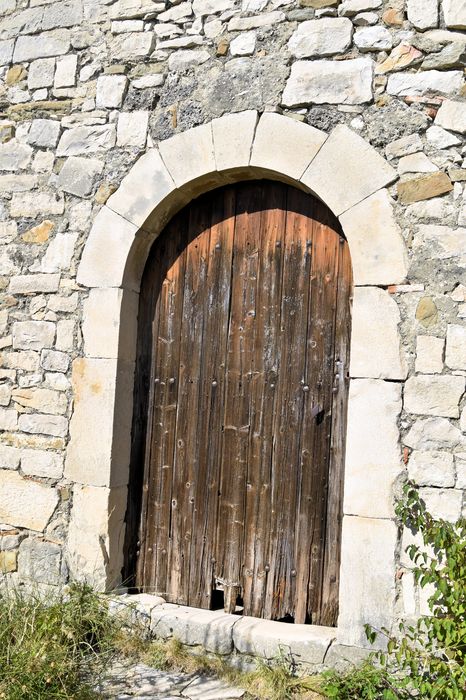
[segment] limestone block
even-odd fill
[[[235,0],[193,0],[192,9],[196,16],[206,16],[233,9],[235,4]]]
[[[11,388],[8,384],[4,383],[0,383],[0,405],[3,406],[8,406],[10,402],[11,396]],[[10,340],[9,344],[11,344],[11,337],[10,335]]]
[[[2,368],[23,370],[27,372],[33,372],[39,369],[39,354],[32,351],[24,351],[22,352],[4,352],[0,354],[0,364]]]
[[[450,28],[461,29],[466,29],[466,0],[442,0],[442,4],[446,26]]]
[[[404,408],[409,413],[447,417],[459,418],[459,402],[465,390],[465,378],[460,376],[440,375],[419,375],[408,379],[405,385],[404,400]]]
[[[37,583],[45,583],[51,585],[57,585],[64,582],[65,576],[65,572],[62,568],[62,550],[60,546],[55,543],[32,538],[26,538],[20,545],[18,556],[18,570],[20,578],[31,580]]]
[[[94,282],[87,286],[120,286],[122,279],[123,271],[129,248],[133,241],[137,228],[145,225],[150,231],[152,223],[150,218],[153,213],[156,218],[157,227],[163,225],[161,212],[159,207],[175,189],[175,185],[157,149],[151,149],[141,157],[137,161],[128,174],[123,180],[119,188],[107,201],[107,205],[98,216],[91,232],[91,236],[103,235],[104,227],[109,226],[109,232],[120,240],[123,255],[119,256],[115,250],[115,259],[121,266],[121,270],[113,266],[113,275],[110,279],[118,278],[118,282],[109,283],[101,282],[94,277]],[[87,260],[87,253],[88,241],[82,261]],[[126,221],[121,221],[117,214],[121,215]],[[103,241],[103,245],[108,245],[108,239]],[[109,279],[108,270],[104,277]],[[82,273],[80,268],[78,275]]]
[[[393,41],[390,31],[384,27],[378,26],[376,27],[362,27],[356,30],[354,37],[354,43],[362,52],[367,51],[380,51],[392,49]]]
[[[193,128],[187,132],[178,134],[160,143],[159,150],[164,163],[177,187],[180,187],[209,173],[215,172],[216,168],[213,147],[212,129],[210,123]]]
[[[56,65],[56,70],[54,78],[54,87],[59,89],[60,88],[71,87],[76,85],[77,60],[77,55],[71,54],[57,60]]]
[[[412,154],[423,150],[423,144],[419,134],[412,134],[396,140],[387,145],[385,149],[385,154],[389,160],[395,157],[400,157]]]
[[[0,551],[0,574],[3,574],[15,572],[17,569],[17,551]]]
[[[46,214],[51,215],[61,215],[64,211],[64,199],[62,194],[50,194],[46,192],[25,192],[23,193],[14,193],[11,200],[10,213],[12,217],[22,217],[35,218]]]
[[[164,12],[158,15],[157,19],[162,22],[176,22],[180,20],[184,20],[192,15],[192,4],[189,0],[189,2],[182,2],[178,4]]]
[[[466,327],[464,326],[450,324],[447,328],[446,353],[446,365],[452,369],[466,370]]]
[[[253,31],[248,31],[241,34],[231,41],[230,46],[230,52],[232,56],[249,56],[253,54],[255,50],[256,44],[256,33]]]
[[[138,227],[110,209],[105,205],[96,217],[83,252],[77,275],[77,282],[88,287],[116,287],[124,285],[137,291],[139,280],[125,277],[125,271],[130,251],[133,246]],[[144,194],[144,180],[140,180],[140,187],[141,193],[132,191],[133,201],[140,202]],[[107,202],[110,206],[113,197]],[[125,204],[123,197],[120,202]]]
[[[414,450],[410,456],[408,467],[408,474],[410,479],[420,486],[451,487],[455,486],[455,471],[453,455],[446,452]]]
[[[408,266],[407,253],[401,230],[394,216],[392,201],[386,190],[382,189],[354,206],[339,217],[345,235],[349,243],[353,268],[353,276],[355,285],[368,285],[372,284],[383,285],[398,284],[404,281],[407,275]]]
[[[12,294],[26,294],[34,292],[39,292],[50,293],[58,291],[60,275],[56,274],[36,274],[32,275],[19,275],[11,277],[8,291]]]
[[[13,324],[13,349],[40,350],[45,347],[52,347],[55,339],[55,323],[47,321],[18,321]]]
[[[337,216],[392,182],[397,178],[396,172],[371,146],[358,135],[346,126],[340,124],[333,131],[300,180],[324,201]]]
[[[330,56],[336,54],[342,53],[348,49],[351,44],[353,29],[352,22],[348,19],[344,18],[321,18],[323,19],[305,21],[300,23],[288,42],[288,47],[292,55],[298,58],[302,58],[320,56]]]
[[[33,387],[35,388],[18,388],[13,390],[12,395],[13,400],[21,406],[45,413],[52,414],[65,414],[67,407],[67,396],[62,392],[56,391],[49,389]]]
[[[33,149],[28,145],[18,142],[16,139],[12,139],[7,142],[0,144],[0,170],[15,171],[22,169],[26,169],[29,165],[32,157]]]
[[[63,456],[59,453],[43,450],[25,449],[21,451],[21,469],[24,474],[31,476],[36,476],[53,479],[61,479],[63,472]]]
[[[397,538],[397,526],[390,520],[345,516],[343,520],[340,596],[340,613],[338,623],[338,642],[363,647],[368,645],[363,626],[367,623],[378,629],[391,626],[393,619],[395,596],[395,550]]]
[[[466,489],[466,453],[460,453],[455,456],[455,462],[457,478],[456,485],[457,489]]]
[[[52,87],[54,80],[56,58],[46,58],[44,59],[38,59],[30,63],[27,78],[27,82],[29,90],[47,87]]]
[[[120,108],[123,102],[127,87],[128,79],[123,75],[102,75],[97,79],[96,94],[96,108],[103,108],[116,109]]]
[[[5,445],[0,445],[0,469],[11,469],[13,470],[18,469],[20,461],[20,451],[18,448]]]
[[[402,586],[403,608],[404,615],[409,616],[414,616],[416,612],[416,600],[415,593],[416,589],[415,585],[414,576],[411,572],[404,571],[401,581]]]
[[[30,36],[19,36],[16,41],[13,58],[14,63],[18,63],[67,54],[70,48],[70,30],[56,30]]]
[[[143,149],[146,145],[149,117],[149,112],[145,111],[136,111],[132,112],[122,112],[119,114],[117,128],[117,146],[122,147],[134,147]]]
[[[421,31],[438,26],[438,0],[408,0],[407,5],[407,15],[408,19],[416,29],[422,30]]]
[[[285,107],[298,107],[310,104],[362,104],[372,100],[373,61],[368,58],[359,58],[343,61],[328,61],[324,60],[308,61],[296,61],[292,66],[290,75],[283,93],[282,102]]]
[[[237,616],[226,614],[222,611],[200,610],[178,605],[163,604],[153,608],[150,615],[151,619],[150,624],[152,634],[162,638],[168,638],[175,637],[185,644],[193,646],[202,645],[208,652],[219,654],[230,654],[233,650],[233,627],[238,621]]]
[[[74,401],[74,411],[70,425],[70,442],[68,446],[65,464],[65,477],[78,483],[98,486],[117,486],[126,485],[128,476],[132,406],[132,396],[134,365],[127,362],[108,359],[81,358],[74,361],[72,367],[72,378]]]
[[[301,663],[313,665],[322,663],[326,653],[336,635],[336,629],[315,625],[285,625],[278,622],[243,616],[233,628],[233,640],[235,648],[241,653],[261,656],[270,659],[277,658],[281,648],[287,648],[295,658],[299,658]]]
[[[444,95],[454,94],[458,93],[462,86],[463,82],[462,71],[445,71],[431,70],[418,73],[396,73],[389,76],[387,86],[387,93],[391,95],[404,96],[421,96],[432,92]]]
[[[14,40],[11,39],[3,41],[0,41],[0,66],[9,65],[12,61],[14,46]]]
[[[132,32],[115,36],[110,43],[110,54],[117,60],[135,60],[149,55],[153,51],[155,40],[155,35],[151,32]]]
[[[399,200],[402,204],[407,204],[439,196],[452,190],[453,186],[450,179],[446,173],[442,172],[437,172],[430,174],[417,176],[403,182],[399,182],[397,186],[397,192]]]
[[[422,224],[418,226],[418,232],[414,236],[412,248],[415,254],[422,254],[422,251],[428,250],[439,259],[442,260],[453,258],[457,258],[464,264],[466,260],[466,227],[454,228],[446,226],[431,224]]]
[[[405,378],[407,372],[404,357],[401,352],[398,325],[400,321],[400,315],[398,307],[393,298],[385,291],[377,287],[356,287],[354,291],[350,373],[350,377],[380,378],[385,379],[400,380]]]
[[[457,522],[461,516],[462,508],[463,494],[462,490],[452,489],[421,488],[419,492],[420,496],[425,502],[428,512],[436,519],[442,519],[451,522]]]
[[[103,161],[93,158],[87,158],[76,156],[72,156],[67,159],[62,168],[58,177],[57,183],[57,187],[62,190],[83,198],[91,193],[97,176],[101,174],[104,166]]]
[[[443,356],[445,343],[444,339],[433,336],[422,335],[424,336],[418,336],[416,346],[416,356],[415,371],[419,373],[430,374],[437,374],[442,372],[443,368]]]
[[[126,511],[127,491],[126,487],[114,489],[75,485],[73,489],[73,504],[67,542],[67,557],[71,575],[73,579],[86,581],[99,590],[110,590],[121,584],[122,555],[125,529],[124,520]]]
[[[79,126],[68,129],[64,132],[59,142],[57,149],[57,156],[68,156],[83,155],[91,153],[105,152],[114,146],[116,141],[116,131],[114,123],[108,125],[86,126]]]
[[[438,450],[453,449],[464,444],[466,449],[466,438],[463,437],[459,429],[444,418],[430,418],[426,419],[417,419],[403,441],[405,445],[414,449],[427,450]]]
[[[382,5],[382,0],[343,0],[342,4],[339,6],[338,11],[339,15],[347,17],[351,17],[361,12],[371,10],[379,9]]]
[[[438,167],[423,153],[416,153],[414,154],[405,156],[400,159],[398,166],[398,171],[400,174],[421,172],[425,173],[438,171]]]
[[[436,69],[443,69],[460,68],[464,66],[466,61],[466,48],[465,43],[455,41],[449,44],[448,44],[439,52],[427,56],[422,63],[421,68],[423,70]]]
[[[55,346],[57,350],[66,351],[73,350],[74,346],[74,342],[75,320],[60,320],[57,324],[57,332]]]
[[[294,179],[299,180],[320,149],[327,138],[327,134],[315,128],[290,118],[274,113],[265,113],[260,119],[255,135],[251,158],[251,165],[284,174]]]
[[[0,430],[16,430],[18,421],[18,414],[16,410],[10,409],[0,408]]]
[[[393,482],[401,471],[401,454],[397,422],[401,409],[401,388],[399,384],[377,380],[352,380],[350,386],[346,452],[345,464],[346,474],[345,481],[344,510],[345,514],[384,518],[393,517]]]
[[[0,193],[14,192],[27,191],[31,190],[37,186],[37,177],[32,175],[0,175]]]
[[[84,352],[87,357],[100,358],[120,359],[131,361],[135,360],[138,307],[139,296],[131,291],[116,288],[102,289],[95,288],[90,290],[89,297],[84,301],[82,330],[84,342]]]
[[[465,134],[466,132],[466,113],[465,103],[452,100],[443,101],[435,119],[435,125],[457,132]]]
[[[57,415],[35,414],[23,414],[19,417],[18,424],[19,431],[20,430],[27,433],[49,435],[59,437],[66,437],[68,433],[68,420],[63,416]]]
[[[154,11],[154,4],[153,0],[118,0],[115,4],[111,6],[109,13],[111,19],[129,19],[141,17],[144,17]]]
[[[58,494],[56,490],[50,487],[22,477],[15,471],[0,471],[0,522],[17,527],[21,527],[40,532],[44,530],[53,514],[58,503]]]
[[[37,147],[46,148],[55,148],[58,142],[60,130],[60,122],[49,119],[35,119],[32,123],[31,128],[28,133],[27,140],[28,143]]]
[[[58,372],[65,372],[68,370],[70,359],[66,353],[60,351],[44,349],[41,353],[41,359],[40,363],[42,368],[49,371]]]
[[[251,154],[253,140],[258,119],[257,111],[251,110],[226,115],[212,121],[212,129],[215,159],[217,171],[222,171],[237,168],[245,167],[249,162]]]

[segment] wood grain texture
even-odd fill
[[[349,250],[336,219],[320,201],[284,184],[259,181],[229,186],[200,197],[175,217],[153,246],[142,284],[133,430],[132,481],[127,521],[126,571],[139,589],[158,592],[170,601],[209,609],[213,604],[213,590],[223,591],[225,609],[233,613],[240,601],[245,615],[334,626],[337,618],[349,350],[352,277]]]

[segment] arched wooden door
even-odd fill
[[[168,601],[210,609],[223,593],[225,609],[232,612],[239,603],[247,615],[334,626],[337,617],[344,445],[347,400],[352,276],[348,245],[333,214],[317,199],[282,183],[258,181],[224,187],[195,200],[173,219],[154,245],[142,280],[133,457],[135,490],[142,487],[142,503],[133,495],[128,518],[134,525],[139,518],[138,545],[133,550],[137,588],[162,594]]]

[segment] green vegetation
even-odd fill
[[[105,676],[112,662],[121,657],[166,671],[212,674],[231,684],[245,688],[249,700],[405,700],[463,700],[466,696],[466,523],[464,519],[455,524],[433,519],[412,485],[407,484],[403,500],[397,505],[397,514],[401,523],[419,537],[420,543],[409,548],[415,579],[420,586],[433,586],[429,602],[431,615],[422,617],[413,625],[401,623],[396,637],[386,630],[376,631],[368,627],[365,632],[372,643],[379,633],[387,636],[387,650],[373,653],[368,661],[344,673],[330,671],[314,676],[299,676],[293,659],[284,652],[274,661],[258,661],[254,671],[242,672],[227,664],[224,659],[211,655],[194,653],[177,640],[149,640],[142,629],[138,631],[133,615],[130,625],[124,617],[109,615],[107,600],[84,585],[73,584],[68,590],[51,598],[4,588],[0,593],[0,700],[89,700],[99,697],[94,688]]]

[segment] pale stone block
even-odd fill
[[[430,374],[440,374],[443,370],[443,356],[445,343],[444,339],[433,336],[428,336],[424,335],[417,338],[415,371],[419,373]]]
[[[351,381],[350,387],[345,467],[346,471],[344,501],[344,513],[369,517],[393,517],[393,483],[401,471],[401,454],[397,421],[401,411],[401,385],[391,382],[361,379]]]
[[[74,344],[75,320],[60,320],[57,324],[57,330],[55,346],[57,350],[64,351],[68,351],[73,350]]]
[[[326,140],[327,134],[313,127],[284,116],[273,113],[266,113],[260,118],[254,139],[251,160],[251,165],[273,171],[290,177],[299,180]]]
[[[58,392],[50,389],[40,388],[18,388],[13,390],[12,396],[14,401],[21,406],[45,413],[50,414],[64,414],[67,409],[67,396],[62,392]]]
[[[120,246],[124,248],[124,257],[117,256],[117,250],[114,255],[121,267],[113,272],[113,278],[118,280],[107,285],[104,280],[101,284],[93,275],[94,283],[80,282],[89,286],[119,286],[123,277],[123,272],[128,250],[128,244],[129,238],[134,239],[137,229],[147,223],[147,228],[150,228],[149,218],[154,211],[175,189],[175,185],[157,149],[152,149],[138,159],[122,182],[118,189],[110,198],[102,211],[106,210],[107,214],[97,216],[89,238],[94,246],[93,236],[102,235],[103,227],[116,228],[119,233]],[[83,258],[78,274],[78,280],[83,273],[81,267],[88,258],[87,251],[88,242],[84,251]],[[127,222],[121,221],[117,214],[121,215]],[[103,245],[109,245],[108,237]],[[122,245],[124,237],[127,242]],[[100,224],[102,217],[104,221]]]
[[[22,527],[41,532],[45,529],[55,510],[59,500],[57,490],[33,481],[24,479],[16,471],[0,471],[0,522],[17,527]]]
[[[111,287],[126,286],[131,289],[138,290],[139,280],[128,278],[125,273],[130,253],[134,243],[138,227],[104,205],[96,217],[83,252],[77,275],[77,282],[82,285],[90,287]],[[133,192],[130,206],[136,206],[144,196],[145,183],[142,179],[138,184],[140,191]],[[124,198],[125,188],[116,203],[123,208],[126,203]],[[108,203],[112,203],[113,196]],[[134,174],[132,170],[129,177]]]
[[[338,7],[338,13],[342,16],[351,17],[363,11],[379,9],[382,5],[382,0],[343,0],[342,4]]]
[[[87,357],[100,358],[120,359],[130,361],[135,360],[138,307],[139,298],[137,294],[131,291],[116,288],[102,289],[95,288],[90,290],[89,297],[84,301],[82,330],[84,342],[84,352]]]
[[[11,63],[13,54],[14,46],[14,40],[5,40],[0,42],[0,66],[7,65]]]
[[[414,26],[421,31],[438,26],[438,0],[408,0],[407,5],[407,15],[408,19]]]
[[[155,42],[155,35],[151,32],[132,32],[115,36],[110,43],[110,54],[117,60],[123,61],[128,60],[134,61],[149,55],[153,50]]]
[[[55,452],[40,450],[26,449],[21,451],[21,469],[24,474],[32,476],[36,476],[53,479],[61,479],[63,472],[63,456]]]
[[[18,412],[13,409],[8,409],[0,407],[0,430],[16,430],[18,422]]]
[[[150,614],[150,621],[151,631],[156,637],[169,638],[175,637],[185,644],[193,646],[199,645],[212,653],[221,654],[230,654],[233,650],[233,627],[238,621],[237,616],[226,614],[222,611],[201,610],[184,606],[165,604],[154,607]]]
[[[365,141],[361,137],[344,125],[339,125],[333,131],[301,179],[312,191],[328,205],[335,215],[339,215],[372,194],[396,180],[397,176],[392,167]]]
[[[86,581],[99,590],[112,590],[121,583],[122,556],[125,530],[124,520],[126,511],[127,493],[126,487],[114,489],[75,485],[73,489],[73,504],[67,542],[68,564],[73,579]]]
[[[193,0],[192,9],[195,15],[204,16],[212,15],[216,13],[222,12],[233,9],[235,5],[235,0]]]
[[[36,583],[42,583],[50,585],[57,585],[65,582],[65,575],[66,571],[62,566],[62,549],[60,545],[40,539],[27,538],[20,544],[18,559],[18,573],[21,578],[25,578]]]
[[[249,56],[253,54],[255,50],[256,44],[256,33],[253,31],[249,31],[241,34],[234,39],[232,41],[230,45],[230,52],[232,56]]]
[[[398,171],[400,174],[413,173],[425,173],[438,171],[440,169],[423,153],[415,153],[417,154],[408,155],[401,158],[398,165]]]
[[[19,431],[20,430],[27,433],[47,435],[58,437],[66,437],[68,433],[68,420],[63,416],[57,415],[35,414],[23,414],[19,417],[18,424]]]
[[[4,352],[0,354],[0,366],[8,369],[23,370],[27,372],[33,372],[39,369],[39,354],[32,351],[25,351],[23,352]]]
[[[418,226],[418,232],[414,236],[412,248],[416,255],[421,254],[424,250],[429,250],[431,255],[440,260],[452,258],[458,258],[461,264],[466,265],[466,227],[451,228],[447,226],[431,224],[423,224]]]
[[[41,353],[41,367],[46,370],[56,372],[65,372],[68,370],[70,359],[66,353],[54,350],[43,350]]]
[[[253,140],[258,119],[258,113],[252,109],[247,111],[226,115],[212,121],[212,127],[213,139],[216,167],[218,171],[244,167],[248,165],[250,159]]]
[[[183,73],[193,66],[201,65],[206,62],[211,58],[209,53],[205,50],[181,49],[171,54],[168,61],[169,72],[178,72]]]
[[[398,328],[400,321],[400,311],[395,301],[388,292],[377,287],[355,287],[354,292],[350,371],[350,377],[379,378],[384,379],[401,380],[406,377],[407,371],[405,360],[400,344],[400,338]]]
[[[14,193],[11,200],[10,211],[11,216],[16,217],[22,217],[35,218],[45,214],[60,215],[64,213],[64,199],[62,194],[50,194],[46,192],[25,192],[23,193]]]
[[[415,422],[403,441],[405,445],[414,449],[427,450],[438,450],[453,449],[463,444],[466,449],[466,438],[463,438],[460,430],[445,418],[429,418],[427,419],[419,419]]]
[[[293,625],[284,625],[274,621],[264,620],[243,616],[233,628],[233,641],[236,649],[241,653],[259,656],[269,659],[277,658],[282,648],[290,649],[291,654],[303,663],[313,665],[321,664],[329,647],[336,637],[336,630],[324,626],[299,624]]]
[[[228,31],[243,31],[257,28],[270,26],[284,21],[286,17],[284,13],[280,11],[273,11],[275,12],[263,13],[258,16],[246,17],[233,17],[228,24]]]
[[[134,367],[132,363],[107,359],[81,358],[73,362],[72,378],[74,401],[74,411],[70,425],[70,442],[68,446],[65,467],[65,477],[73,481],[96,486],[119,486],[127,484],[129,458],[132,409],[132,396]]]
[[[145,111],[135,111],[133,112],[123,112],[119,114],[117,129],[117,146],[122,147],[134,147],[143,149],[146,145],[148,125],[149,121],[149,112]]]
[[[12,171],[16,171],[19,169],[26,169],[29,165],[32,157],[33,149],[29,145],[18,142],[16,139],[12,139],[4,143],[0,143],[0,166],[1,170]]]
[[[159,150],[165,165],[178,188],[190,182],[215,171],[216,169],[213,146],[213,141],[211,124],[205,124],[176,135],[159,143]]]
[[[410,456],[408,464],[408,470],[409,478],[413,480],[417,485],[424,486],[451,487],[455,486],[455,472],[453,455],[447,452],[414,450]]]
[[[466,370],[466,327],[458,325],[448,325],[447,329],[446,350],[446,365],[452,369]]]
[[[0,445],[0,469],[10,469],[14,470],[18,469],[20,462],[20,456],[21,452],[18,448],[5,445]]]
[[[440,126],[432,125],[426,132],[426,136],[429,144],[438,149],[448,148],[452,146],[456,146],[461,144],[461,140],[454,135],[450,133]]]
[[[119,0],[110,8],[109,12],[111,19],[129,19],[143,17],[154,11],[154,4],[153,0]]]
[[[466,103],[452,100],[443,101],[435,119],[435,124],[446,129],[456,132],[462,133],[466,133],[466,115],[465,104]]]
[[[282,102],[285,107],[299,107],[309,104],[362,104],[373,100],[372,83],[374,64],[372,60],[367,58],[358,58],[344,61],[319,60],[311,61],[296,61],[292,66],[290,75],[283,93]]]
[[[114,147],[116,140],[116,129],[114,124],[87,126],[81,125],[65,130],[59,142],[57,149],[57,156],[66,156],[83,155],[91,153],[105,152]]]
[[[102,75],[97,79],[96,96],[96,108],[102,108],[117,109],[121,107],[127,89],[128,79],[123,75]]]
[[[68,232],[57,234],[48,246],[45,254],[40,262],[39,269],[43,272],[53,273],[61,271],[68,271],[71,265],[71,261],[74,254],[76,245],[79,235],[80,234]]]
[[[400,157],[412,154],[423,150],[423,145],[422,140],[418,134],[412,134],[396,140],[387,145],[385,149],[385,153],[388,159],[396,157]]]
[[[459,418],[459,402],[465,390],[465,378],[460,376],[440,375],[419,375],[408,379],[405,385],[404,400],[404,408],[408,413]]]
[[[457,522],[461,516],[462,508],[463,494],[462,490],[453,489],[421,488],[419,492],[420,496],[425,503],[428,511],[435,519],[442,519],[451,522]]]
[[[368,646],[364,631],[364,624],[369,624],[378,629],[385,627],[390,628],[393,620],[395,597],[395,552],[397,537],[397,526],[390,520],[344,516],[343,521],[340,596],[340,613],[338,623],[338,639],[341,643]]]
[[[42,321],[22,321],[13,323],[13,349],[36,350],[41,350],[47,347],[52,347],[55,339],[56,328],[54,322]]]
[[[343,18],[321,18],[323,19],[305,21],[300,23],[288,42],[288,47],[292,55],[298,58],[302,58],[320,56],[329,56],[342,53],[348,49],[351,44],[353,29],[352,23],[349,19]]]
[[[30,63],[27,78],[29,90],[47,87],[51,87],[53,85],[55,69],[55,58],[46,58],[44,59],[38,59]]]
[[[67,54],[70,48],[70,31],[66,30],[56,30],[35,35],[19,36],[16,41],[13,57],[14,63],[19,63],[32,61],[36,59],[45,58]]]
[[[456,489],[466,489],[466,452],[460,453],[455,456],[456,477]]]
[[[71,87],[76,85],[77,55],[71,54],[57,60],[54,81],[54,87],[57,88]]]
[[[359,285],[368,285],[373,284],[384,285],[399,284],[406,279],[408,268],[407,252],[401,230],[394,216],[392,201],[387,191],[382,189],[354,206],[339,217],[345,234],[348,240],[352,258],[354,284]]]
[[[415,590],[414,573],[404,571],[401,581],[402,585],[403,605],[404,614],[407,616],[414,616],[416,612],[416,603]]]
[[[378,26],[370,27],[362,27],[356,30],[354,37],[354,42],[361,52],[368,51],[379,51],[390,50],[393,45],[393,40],[390,31],[384,27]]]
[[[7,384],[0,383],[0,406],[8,406],[10,402],[11,396],[11,387]],[[11,345],[11,335],[10,337],[10,341],[9,345]]]
[[[446,71],[431,70],[418,73],[396,73],[389,76],[386,90],[388,94],[400,96],[421,96],[433,92],[437,92],[444,95],[453,94],[457,94],[463,85],[463,76],[461,71]]]
[[[466,0],[442,0],[442,4],[446,26],[450,28],[461,29],[466,29]]]
[[[71,156],[65,162],[59,174],[57,182],[57,188],[80,197],[84,197],[91,194],[96,178],[101,174],[104,167],[103,161],[93,158],[87,158],[76,156]]]

